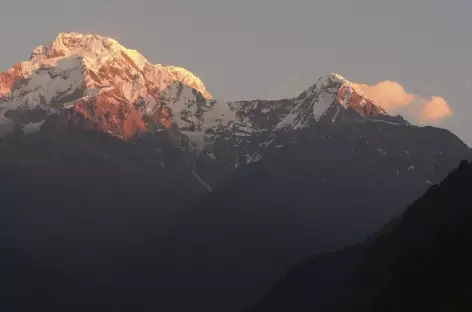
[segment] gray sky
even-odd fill
[[[58,32],[75,31],[100,34],[114,38],[127,47],[138,50],[152,62],[185,67],[201,78],[215,98],[232,100],[241,99],[273,99],[296,96],[325,73],[336,72],[355,82],[373,84],[382,80],[398,81],[409,92],[426,96],[436,95],[446,98],[455,114],[440,125],[449,128],[472,146],[472,102],[469,95],[472,88],[472,0],[290,0],[174,0],[170,1],[132,0],[43,0],[39,1],[15,0],[2,3],[0,14],[0,40],[3,44],[0,59],[0,70],[5,70],[15,63],[27,59],[32,49],[47,40],[52,41]]]

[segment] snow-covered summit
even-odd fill
[[[71,33],[58,33],[53,42],[40,45],[34,49],[29,60],[20,63],[0,75],[0,123],[20,124],[27,133],[37,131],[45,121],[56,120],[45,124],[48,128],[74,124],[84,128],[98,130],[126,140],[148,133],[156,133],[166,130],[163,134],[170,135],[175,143],[198,150],[211,149],[216,144],[238,146],[238,159],[260,159],[261,148],[266,148],[279,130],[296,130],[307,128],[316,123],[328,121],[334,123],[343,122],[353,117],[362,119],[387,114],[383,109],[360,92],[356,85],[337,73],[330,73],[319,78],[317,82],[308,88],[296,98],[277,101],[242,101],[236,102],[214,101],[199,78],[183,68],[151,64],[144,56],[137,51],[126,48],[114,39],[92,34]]]
[[[356,85],[337,73],[332,73],[320,77],[316,83],[308,88],[295,99],[295,105],[291,112],[277,125],[277,129],[299,129],[308,127],[314,122],[318,122],[331,112],[335,111],[334,115],[332,119],[334,123],[340,109],[346,110],[351,109],[355,111],[363,117],[370,117],[378,115],[388,115],[385,110],[363,94]]]
[[[128,57],[139,70],[143,70],[149,63],[145,57],[141,55],[138,51],[126,48],[113,39],[97,35],[72,32],[73,33],[59,33],[56,38],[50,46],[40,46],[39,48],[43,47],[43,52],[48,57],[65,57],[78,54],[91,59],[102,62],[115,57]]]
[[[200,79],[186,69],[173,66],[154,65],[138,52],[126,48],[113,39],[91,34],[69,33],[59,33],[52,43],[38,46],[33,51],[29,60],[20,63],[0,75],[0,118],[24,124],[43,122],[46,117],[59,109],[70,108],[84,115],[85,119],[97,124],[99,129],[108,131],[121,137],[126,137],[145,130],[144,123],[134,107],[137,101],[151,103],[153,112],[160,116],[153,116],[158,119],[163,112],[156,107],[161,95],[175,83],[180,83],[197,91],[206,99],[211,99],[211,96]],[[116,113],[127,112],[126,116],[117,117]],[[94,105],[94,110],[83,106]]]
[[[299,97],[309,97],[320,91],[329,93],[338,91],[338,96],[342,97],[338,104],[340,104],[346,108],[351,107],[355,109],[358,105],[363,106],[370,103],[370,109],[374,111],[373,113],[379,113],[386,114],[385,110],[377,104],[360,90],[357,83],[351,82],[341,75],[336,73],[332,73],[320,77],[316,83],[304,91]],[[360,103],[354,103],[352,96],[353,94],[359,98]],[[362,114],[367,113],[369,116],[368,112],[361,112]]]
[[[70,33],[59,33],[55,39],[51,44],[44,44],[37,47],[33,50],[30,60],[17,64],[7,72],[2,74],[2,76],[13,76],[17,75],[24,79],[33,74],[34,71],[45,67],[55,66],[58,62],[68,60],[71,62],[82,61],[87,69],[94,72],[103,71],[103,67],[110,66],[116,67],[118,65],[131,68],[132,75],[144,75],[149,72],[163,71],[177,80],[183,80],[199,91],[207,98],[211,98],[211,94],[206,89],[201,80],[190,72],[182,68],[173,66],[162,66],[161,64],[153,65],[143,56],[137,51],[126,48],[113,39],[92,34],[84,34],[72,32]],[[1,95],[5,95],[9,90],[10,86],[0,80],[1,90]]]

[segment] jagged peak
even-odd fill
[[[336,73],[330,73],[330,74],[323,76],[325,77],[324,79],[328,79],[332,81],[338,81],[342,83],[350,83],[350,81],[346,79],[343,75]],[[321,79],[323,79],[324,78],[322,76]]]
[[[375,105],[381,107],[377,103],[363,92],[359,87],[359,83],[353,82],[352,82],[344,77],[343,75],[335,73],[331,73],[328,77],[331,81],[338,81],[342,83],[341,87],[343,86],[349,88],[367,101],[371,102]]]
[[[336,73],[330,73],[324,75],[319,78],[318,82],[320,82],[323,84],[335,82],[342,84],[346,83],[350,83],[343,75]]]
[[[172,73],[176,80],[182,81],[186,80],[199,91],[208,99],[212,98],[211,94],[207,91],[202,81],[190,71],[181,67],[173,66],[163,66],[160,64],[151,64],[141,53],[136,50],[126,48],[116,40],[108,37],[94,34],[87,34],[75,32],[60,32],[50,46],[45,48],[48,56],[49,57],[80,55],[90,59],[89,63],[98,63],[99,66],[108,59],[112,59],[116,57],[126,57],[133,62],[140,71],[146,68],[150,69],[155,68],[167,70]]]
[[[331,77],[332,76],[340,80],[344,80],[347,81],[347,79],[343,78],[345,77],[340,74],[335,73],[331,73]]]
[[[362,106],[367,103],[373,111],[383,114],[387,114],[387,112],[375,101],[369,97],[359,88],[359,84],[346,79],[343,75],[336,73],[329,73],[320,77],[316,83],[304,91],[298,98],[300,101],[311,97],[319,92],[333,94],[337,94],[338,104],[340,104],[346,108],[352,104],[348,100],[348,98],[352,98],[351,95],[355,95],[356,99],[356,106],[361,105]]]
[[[142,69],[149,64],[146,58],[137,51],[136,50],[128,49],[114,39],[94,34],[86,34],[75,32],[59,32],[51,44],[44,44],[35,48],[32,54],[32,58],[40,56],[49,58],[66,57],[73,55],[81,55],[85,57],[90,56],[102,58],[117,56],[123,54],[130,58],[135,63],[138,68]]]
[[[342,75],[334,73],[330,73],[322,76],[316,81],[316,83],[307,88],[304,92],[299,95],[297,99],[300,100],[312,97],[314,95],[320,91],[324,92],[328,92],[328,89],[330,89],[330,93],[334,93],[338,91],[343,85],[350,82],[343,77]]]
[[[336,73],[330,73],[319,78],[317,82],[302,93],[295,99],[295,106],[289,114],[277,124],[276,129],[299,129],[307,127],[311,124],[314,119],[317,122],[327,115],[331,108],[335,107],[339,113],[339,105],[345,109],[353,109],[361,116],[366,118],[381,115],[388,115],[386,111],[372,100],[368,98],[357,88],[355,83],[350,82],[341,75]],[[331,121],[335,122],[337,112],[334,116]]]
[[[75,32],[59,32],[52,42],[47,42],[38,46],[32,51],[30,59],[17,64],[5,72],[0,74],[0,97],[11,93],[15,80],[26,78],[34,74],[38,68],[53,68],[57,73],[70,68],[84,68],[93,75],[86,78],[87,82],[103,74],[97,74],[102,71],[107,75],[113,73],[116,77],[120,71],[129,77],[122,77],[128,81],[131,74],[142,82],[144,78],[158,84],[157,89],[161,90],[174,80],[185,83],[198,91],[207,99],[211,99],[212,95],[207,90],[201,79],[188,70],[178,66],[164,66],[160,64],[153,65],[140,53],[136,50],[126,48],[114,39],[100,35]],[[109,85],[109,82],[104,81],[105,85]]]

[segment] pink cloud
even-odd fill
[[[437,96],[433,96],[430,98],[423,97],[423,96],[407,92],[403,86],[399,83],[394,81],[386,80],[373,85],[361,84],[355,84],[357,88],[383,108],[388,112],[395,114],[400,114],[414,119],[421,123],[428,123],[432,122],[436,123],[441,121],[445,118],[454,115],[448,103],[444,98]]]
[[[423,105],[420,111],[420,118],[421,120],[434,122],[439,121],[447,117],[452,116],[452,111],[445,99],[441,97],[433,96],[431,100]]]

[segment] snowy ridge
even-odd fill
[[[304,91],[299,97],[295,99],[295,106],[289,114],[277,124],[276,128],[277,130],[290,129],[295,130],[307,127],[310,125],[313,119],[319,121],[334,101],[337,90],[346,82],[342,76],[333,74],[331,75],[321,77],[315,84]]]
[[[34,49],[29,60],[16,65],[0,75],[0,124],[12,126],[18,123],[26,134],[36,132],[51,120],[60,121],[60,127],[54,126],[48,128],[56,129],[69,124],[89,129],[99,130],[127,141],[147,134],[168,136],[180,150],[203,155],[212,160],[221,159],[235,166],[259,161],[270,151],[286,146],[288,142],[281,142],[276,139],[280,132],[300,130],[325,120],[332,124],[341,123],[347,121],[345,112],[353,110],[360,119],[386,115],[385,111],[366,97],[350,82],[338,74],[325,75],[296,98],[272,101],[259,100],[230,102],[214,100],[199,78],[183,68],[172,66],[153,65],[145,57],[135,50],[128,49],[113,39],[91,34],[69,33],[60,33],[51,44],[40,45]],[[292,143],[297,141],[296,135],[288,140]],[[56,120],[50,116],[59,116]]]
[[[0,94],[4,99],[0,112],[1,118],[24,124],[38,124],[50,115],[62,109],[72,109],[73,115],[80,114],[95,128],[125,139],[147,131],[151,128],[158,132],[168,128],[176,128],[188,139],[192,147],[200,150],[223,134],[239,137],[249,137],[257,133],[289,129],[296,130],[308,127],[314,122],[319,122],[337,101],[344,108],[353,107],[351,101],[353,94],[360,94],[348,80],[337,74],[324,75],[313,85],[296,98],[288,101],[272,101],[230,102],[214,101],[199,78],[183,68],[172,66],[153,65],[137,51],[126,48],[113,39],[91,34],[69,33],[60,33],[52,43],[38,46],[33,50],[30,60],[20,63],[0,76]],[[364,99],[358,104],[362,106],[370,100]],[[261,124],[261,118],[266,120]]]
[[[296,130],[308,127],[314,122],[319,122],[327,113],[332,106],[337,108],[336,116],[339,112],[339,106],[345,109],[352,108],[365,117],[369,117],[380,114],[384,115],[388,114],[383,109],[368,98],[357,88],[355,84],[347,80],[343,76],[333,73],[321,77],[315,84],[304,91],[299,97],[295,99],[295,106],[289,114],[276,125],[276,130]],[[333,123],[337,117],[332,117]]]

